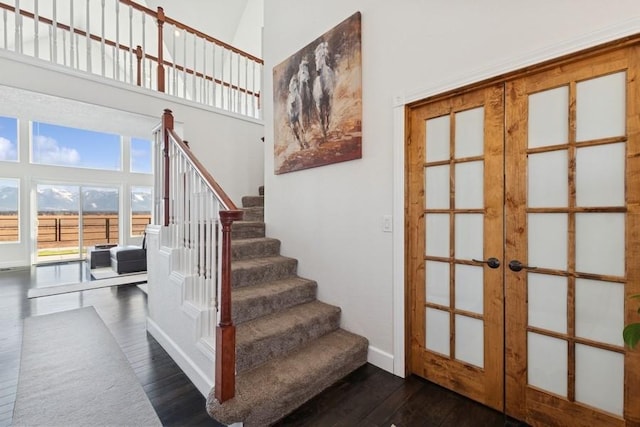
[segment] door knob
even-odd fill
[[[495,269],[499,267],[500,266],[500,262],[497,258],[493,257],[491,257],[486,260],[480,260],[472,259],[473,262],[482,263],[486,263],[490,268]]]
[[[518,272],[524,269],[530,270],[533,269],[537,269],[537,267],[530,266],[524,265],[519,261],[517,260],[513,260],[509,262],[509,267],[512,271],[517,272]]]

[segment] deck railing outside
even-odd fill
[[[185,278],[184,299],[210,315],[203,332],[203,337],[214,338],[216,355],[215,388],[216,398],[221,402],[233,398],[235,387],[235,328],[231,319],[231,228],[233,222],[242,219],[243,214],[193,154],[186,143],[173,130],[173,117],[170,110],[165,110],[161,126],[155,132],[155,147],[154,158],[155,170],[159,171],[155,176],[155,219],[167,228],[168,238],[166,245],[179,251],[179,271]],[[213,328],[217,316],[218,326]]]
[[[260,96],[263,61],[256,57],[173,19],[160,7],[155,11],[129,0],[13,0],[0,3],[0,49],[30,56],[56,64],[164,93],[253,118],[260,118]]]
[[[77,248],[79,244],[80,217],[76,214],[62,214],[49,213],[38,215],[37,240],[37,249],[44,249],[73,247]],[[91,213],[82,215],[82,239],[85,246],[107,243],[117,243],[119,238],[120,217],[117,213],[109,214],[99,214]],[[19,229],[19,218],[17,214],[0,214],[0,242],[16,242],[20,240]],[[131,236],[141,236],[144,232],[146,227],[151,221],[151,212],[139,214],[134,213],[131,217]]]

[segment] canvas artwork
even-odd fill
[[[280,174],[329,164],[362,158],[362,106],[361,61],[361,16],[358,12],[353,15],[306,46],[275,67],[273,71],[274,95],[274,141],[275,173]]]

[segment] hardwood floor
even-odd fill
[[[10,426],[18,379],[23,318],[30,316],[39,315],[93,305],[123,350],[163,424],[167,426],[221,426],[208,416],[205,410],[205,399],[157,342],[146,333],[145,322],[147,313],[146,296],[137,286],[121,286],[39,298],[28,300],[27,293],[29,288],[85,279],[84,265],[72,262],[63,264],[20,270],[0,271],[0,426]],[[279,422],[278,426],[448,426],[502,426],[508,424],[502,414],[471,401],[415,376],[404,380],[371,365],[365,365]]]

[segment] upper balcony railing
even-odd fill
[[[166,93],[181,98],[253,118],[261,118],[260,105],[261,80],[263,64],[262,60],[166,16],[161,6],[155,11],[129,0],[14,0],[0,3],[0,48],[118,81]]]

